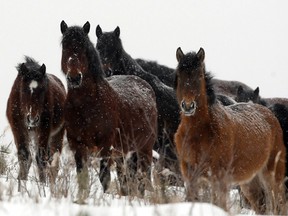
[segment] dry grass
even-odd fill
[[[55,185],[43,184],[38,181],[35,161],[33,161],[27,181],[21,181],[20,192],[18,192],[18,183],[17,179],[18,171],[18,166],[16,150],[14,145],[10,141],[5,144],[2,141],[0,149],[0,200],[10,201],[16,199],[27,199],[37,203],[42,197],[50,197],[53,199],[59,199],[66,198],[72,202],[76,200],[77,196],[78,188],[74,157],[66,142],[62,152],[60,163],[60,168],[56,180]],[[121,197],[119,184],[114,166],[111,170],[111,183],[108,192],[104,194],[101,184],[98,177],[99,169],[95,160],[89,168],[89,195],[87,203],[97,206],[110,206],[116,200],[124,205],[152,205],[166,203],[173,203],[185,201],[186,195],[186,191],[184,187],[178,186],[172,186],[166,181],[161,181],[162,175],[154,168],[158,164],[154,164],[152,171],[152,177],[151,184],[153,185],[154,191],[145,191],[145,197],[141,198],[134,196]],[[227,212],[238,213],[244,212],[241,207],[242,199],[235,191],[228,196],[223,193],[222,185],[214,182],[205,184],[201,183],[193,185],[203,194],[201,201],[210,203],[214,203],[215,199],[227,202]],[[132,185],[136,182],[132,178],[128,185]],[[78,216],[87,215],[85,212],[79,212]],[[217,194],[216,197],[211,196],[212,193]]]

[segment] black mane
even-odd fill
[[[196,54],[196,52],[189,52],[182,57],[184,58],[181,58],[179,63],[177,67],[177,70],[184,71],[188,71],[186,72],[191,73],[191,71],[196,69],[201,66],[202,63],[198,58]],[[206,91],[208,98],[208,103],[211,105],[215,103],[216,101],[216,94],[215,94],[212,81],[213,77],[211,73],[206,71],[205,64],[204,66],[204,72],[206,87]]]

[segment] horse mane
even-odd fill
[[[185,71],[188,73],[189,73],[193,70],[198,69],[196,68],[200,67],[202,62],[200,61],[199,60],[196,54],[196,52],[190,52],[186,54],[181,59],[178,65],[177,70]],[[216,103],[216,96],[213,85],[212,78],[213,80],[213,75],[209,72],[206,71],[205,63],[203,61],[204,69],[204,75],[206,87],[206,92],[208,97],[208,101],[209,105],[212,105]]]
[[[28,69],[34,71],[38,70],[40,66],[40,65],[36,60],[31,57],[27,56],[24,56],[25,61],[25,65],[27,68]],[[21,69],[21,65],[24,63],[21,63],[17,64],[16,68],[19,73]]]
[[[104,73],[101,67],[100,59],[98,54],[93,44],[89,38],[88,34],[87,34],[83,31],[82,27],[76,26],[70,26],[63,34],[61,44],[70,43],[76,41],[81,47],[86,48],[86,57],[87,55],[89,66],[88,64],[88,69],[94,76],[99,77],[104,77]]]

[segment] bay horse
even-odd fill
[[[140,78],[135,76],[114,76],[106,79],[104,74],[98,54],[88,35],[90,28],[90,23],[86,22],[83,27],[75,26],[68,27],[64,20],[60,25],[62,36],[62,55],[61,64],[63,73],[66,75],[68,87],[67,99],[65,106],[65,116],[67,136],[70,147],[75,154],[76,167],[78,179],[79,191],[78,197],[80,201],[88,196],[88,157],[92,152],[101,158],[99,177],[105,193],[109,187],[110,179],[110,168],[112,162],[116,162],[116,168],[122,195],[132,194],[131,183],[135,183],[140,194],[136,195],[143,196],[145,189],[149,189],[148,184],[146,180],[150,180],[152,153],[153,146],[157,137],[157,111],[154,92],[148,83]]]
[[[46,68],[45,64],[40,65],[32,58],[25,56],[25,62],[17,65],[18,74],[13,85],[8,99],[6,113],[14,138],[15,145],[16,145],[19,164],[19,173],[18,178],[20,184],[20,180],[27,180],[28,175],[32,160],[31,153],[36,154],[36,158],[38,169],[39,179],[42,183],[46,181],[47,173],[51,178],[51,182],[54,182],[58,171],[59,156],[63,145],[64,127],[64,104],[66,96],[66,92],[63,84],[56,76],[46,73]]]
[[[180,112],[174,89],[166,85],[155,75],[146,71],[124,50],[120,36],[120,28],[116,27],[114,31],[108,32],[103,32],[99,24],[96,28],[97,43],[96,48],[99,52],[104,71],[111,76],[114,75],[136,75],[147,81],[153,89],[155,93],[158,112],[158,140],[154,147],[154,149],[160,154],[160,158],[157,169],[157,171],[161,172],[163,168],[167,168],[176,174],[175,175],[162,178],[165,182],[162,183],[174,184],[178,184],[182,185],[183,181],[182,181],[175,149],[174,140],[174,135],[178,127],[180,120]]]
[[[178,102],[181,109],[181,121],[178,129],[175,135],[175,141],[180,163],[182,175],[186,183],[187,191],[187,199],[191,201],[199,200],[201,198],[198,184],[203,184],[207,181],[219,186],[218,191],[212,191],[212,202],[227,210],[225,197],[227,196],[229,187],[233,185],[239,185],[243,194],[248,200],[250,204],[257,214],[269,213],[270,211],[278,213],[282,211],[285,204],[285,198],[283,186],[285,171],[285,161],[286,151],[282,137],[282,131],[278,121],[270,110],[262,106],[256,104],[240,103],[228,106],[223,106],[215,100],[215,93],[213,87],[211,74],[206,71],[204,62],[205,54],[203,47],[197,53],[191,52],[184,54],[179,47],[176,52],[176,56],[178,63],[176,74],[175,88]],[[223,197],[217,197],[219,190],[224,193]]]

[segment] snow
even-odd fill
[[[8,125],[5,114],[7,99],[14,80],[17,74],[15,66],[19,63],[24,61],[24,55],[28,55],[38,60],[40,64],[45,63],[48,73],[56,74],[66,85],[65,75],[61,72],[60,60],[61,56],[61,41],[60,22],[64,19],[69,26],[76,24],[81,26],[88,20],[91,25],[90,34],[91,41],[96,42],[95,29],[98,23],[106,31],[113,31],[117,25],[121,28],[121,39],[126,50],[132,57],[153,60],[173,68],[177,66],[176,55],[176,48],[181,47],[184,52],[197,51],[201,47],[205,48],[207,69],[218,79],[237,80],[245,83],[253,88],[260,87],[260,94],[264,97],[288,97],[287,77],[288,67],[287,55],[288,45],[287,15],[288,4],[287,0],[252,0],[235,1],[225,0],[173,0],[169,1],[161,0],[156,1],[152,0],[100,0],[96,1],[90,0],[66,0],[60,1],[14,0],[1,2],[0,12],[1,26],[0,36],[1,82],[0,89],[1,93],[0,104],[0,132],[5,130]],[[69,197],[59,199],[41,197],[33,196],[29,198],[27,192],[17,192],[17,184],[15,180],[17,173],[17,158],[14,151],[9,161],[11,168],[9,175],[1,175],[0,186],[0,215],[48,215],[145,215],[192,215],[226,215],[221,210],[211,205],[200,203],[193,204],[180,202],[167,205],[150,205],[143,201],[135,201],[141,205],[131,205],[129,201],[125,202],[115,197],[105,199],[102,204],[97,205],[93,202],[82,206],[73,203],[73,187],[70,186]],[[13,139],[8,129],[5,140],[1,140],[0,147],[6,147]],[[35,185],[33,178],[27,182]],[[37,186],[33,193],[39,194]],[[75,173],[72,169],[71,174],[72,178]]]

